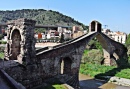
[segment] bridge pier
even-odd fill
[[[34,33],[35,21],[26,19],[17,19],[19,20],[15,20],[8,22],[12,24],[8,25],[7,40],[7,42],[5,52],[5,59],[10,60],[16,60],[21,64],[26,64],[24,65],[32,63],[36,60],[35,51],[35,42]]]
[[[108,53],[104,48],[103,50],[104,58],[103,62],[104,60],[104,65],[109,65],[110,67],[111,64],[110,53]]]

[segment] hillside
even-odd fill
[[[10,10],[4,11],[0,11],[0,23],[4,23],[8,21],[8,20],[12,20],[20,18],[26,18],[35,20],[38,22],[35,24],[53,25],[58,25],[71,26],[76,25],[81,26],[85,29],[88,29],[88,27],[81,23],[68,16],[64,15],[63,14],[56,11],[49,10],[39,9],[23,9],[21,10],[16,10],[8,11]]]

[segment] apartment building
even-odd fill
[[[123,32],[117,31],[118,32],[114,32],[109,29],[103,29],[103,31],[102,32],[115,41],[119,42],[123,44],[125,44],[126,38],[127,38],[127,34]]]

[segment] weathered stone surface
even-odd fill
[[[17,19],[19,20],[14,20],[9,22],[10,24],[9,26],[8,24],[7,40],[8,40],[6,45],[5,54],[5,59],[10,60],[18,60],[20,64],[21,62],[21,65],[24,61],[24,64],[30,63],[35,61],[35,43],[34,34],[34,30],[33,30],[35,26],[35,21],[26,19]]]
[[[24,85],[26,88],[30,89],[40,85],[43,83],[52,83],[57,82],[69,84],[71,86],[75,89],[79,89],[79,84],[78,77],[80,65],[81,58],[85,48],[89,41],[95,37],[100,41],[104,50],[108,52],[108,59],[109,59],[113,58],[115,54],[117,55],[119,59],[126,58],[126,50],[124,46],[118,43],[113,41],[101,32],[101,24],[96,21],[93,21],[89,27],[91,32],[90,33],[70,41],[63,44],[57,45],[50,49],[43,49],[37,50],[37,54],[35,51],[35,46],[34,31],[35,21],[26,19],[18,19],[20,20],[16,20],[9,22],[11,23],[8,27],[8,39],[5,51],[5,59],[10,60],[17,60],[21,64],[17,65],[13,65],[9,67],[5,67],[5,71],[13,78],[17,81]],[[121,64],[118,63],[120,67]]]
[[[109,81],[110,82],[111,82],[118,85],[126,86],[130,86],[130,80],[128,79],[116,77],[111,77]]]

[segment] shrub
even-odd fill
[[[6,44],[8,42],[4,41],[2,41],[1,39],[0,44]]]
[[[80,69],[80,73],[90,75],[92,77],[93,77],[98,74],[107,72],[108,71],[113,69],[114,68],[116,67],[112,66],[107,66],[98,64],[88,63],[84,63],[86,64],[81,64]]]
[[[84,63],[86,64],[81,64],[80,67],[80,73],[87,75],[91,75],[89,76],[94,77],[101,79],[107,79],[103,76],[115,76],[121,78],[125,78],[130,79],[130,75],[129,77],[130,73],[130,67],[129,67],[125,69],[123,68],[124,69],[120,68],[116,68],[116,66],[108,66],[96,64],[88,63]]]
[[[93,50],[85,50],[83,56],[82,57],[82,61],[80,62],[86,63],[87,62],[97,64],[101,64],[102,58],[103,60],[103,55],[101,51],[96,49],[91,49]]]
[[[40,89],[67,89],[64,85],[60,85],[56,84],[57,85],[46,85],[48,86],[37,88]]]
[[[4,37],[3,34],[0,34],[0,40]]]

